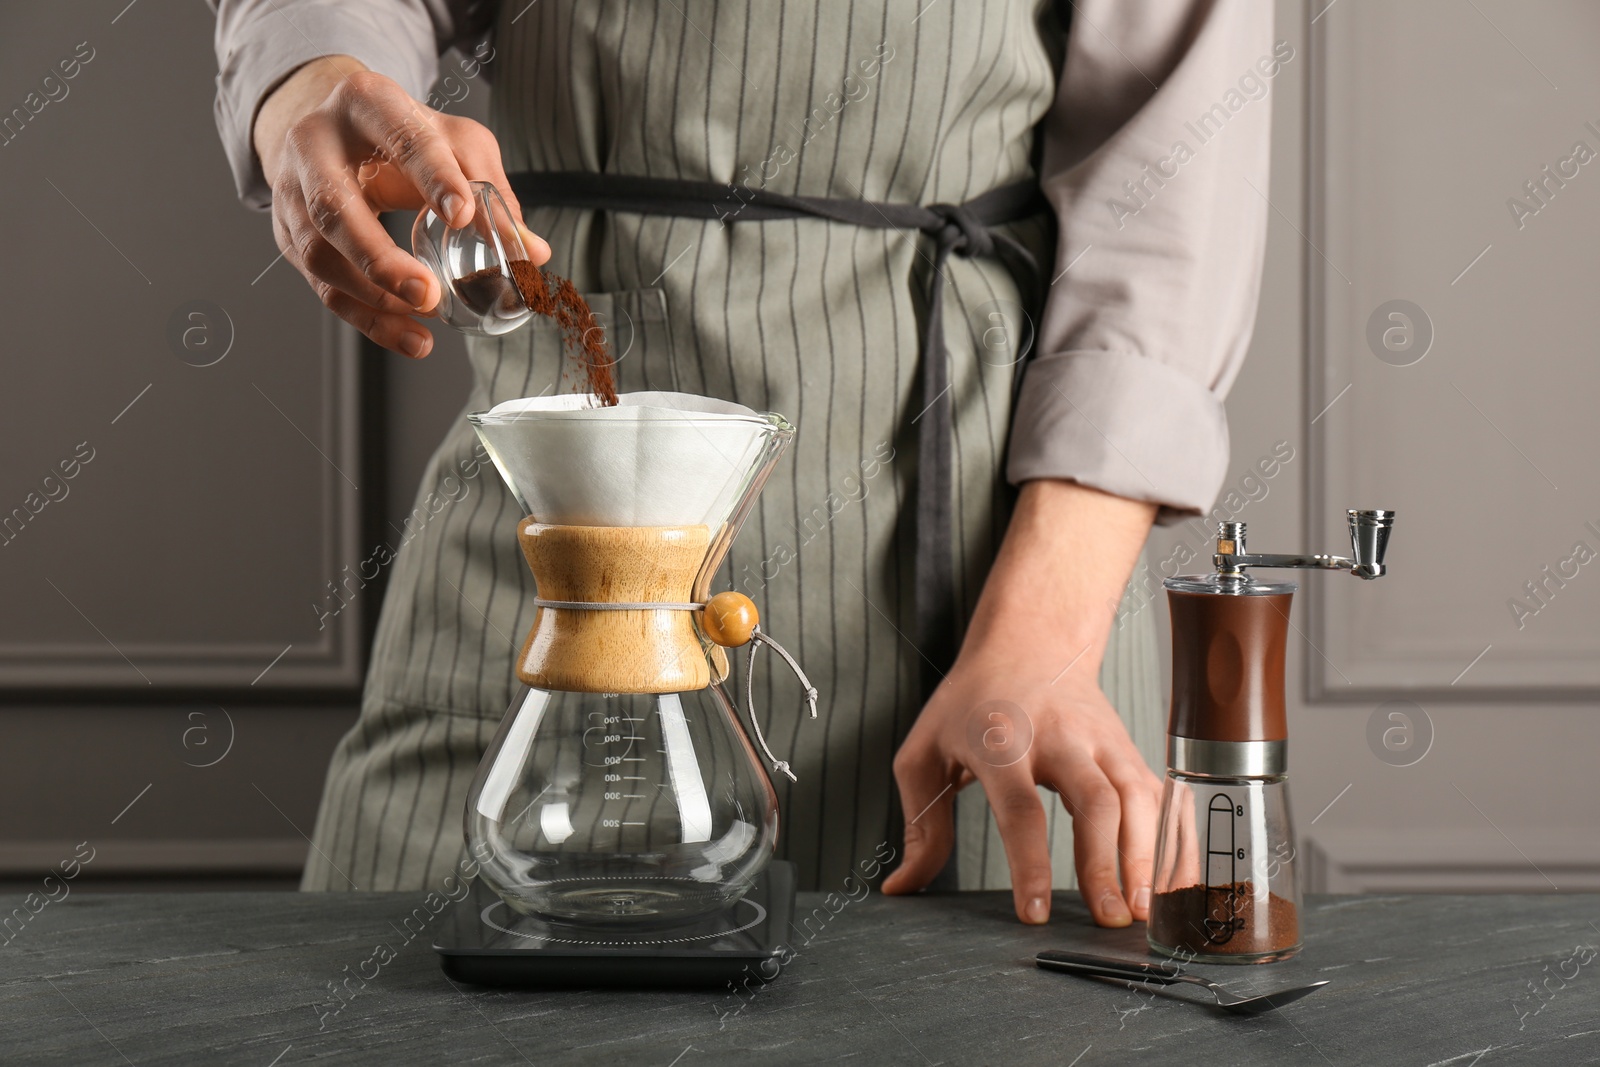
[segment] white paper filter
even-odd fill
[[[765,417],[744,406],[691,394],[668,392],[623,393],[615,407],[598,407],[586,393],[505,401],[472,420],[490,455],[529,516],[543,523],[592,526],[671,526],[707,523],[715,531],[735,504],[771,425]]]

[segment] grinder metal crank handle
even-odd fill
[[[1036,954],[1036,964],[1041,968],[1077,974],[1120,979],[1136,982],[1152,982],[1163,985],[1177,984],[1183,981],[1181,969],[1175,964],[1154,964],[1059,950],[1048,950]]]
[[[1227,576],[1243,576],[1245,567],[1346,570],[1358,577],[1370,580],[1385,574],[1384,558],[1395,515],[1393,511],[1352,509],[1346,512],[1353,558],[1324,554],[1309,555],[1249,553],[1246,548],[1246,524],[1242,522],[1222,522],[1218,524],[1217,548],[1213,560],[1218,573]]]

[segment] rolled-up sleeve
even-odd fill
[[[1040,182],[1060,221],[1057,260],[1038,335],[1040,345],[1019,389],[1007,469],[1010,482],[1057,477],[1160,506],[1158,521],[1169,522],[1209,510],[1225,479],[1229,445],[1223,400],[1245,356],[1257,307],[1266,228],[1272,90],[1294,52],[1286,43],[1274,44],[1272,7],[1268,0],[1077,0],[1056,101],[1045,121]]]
[[[438,55],[450,45],[482,33],[492,15],[493,4],[463,0],[207,0],[217,14],[215,46],[219,68],[214,109],[217,125],[241,200],[249,207],[267,209],[271,197],[252,143],[253,121],[263,98],[295,69],[320,56],[345,54],[394,79],[414,97],[423,98],[437,75]]]

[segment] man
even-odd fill
[[[492,181],[531,227],[533,251],[604,309],[638,324],[618,385],[700,392],[787,414],[801,433],[729,559],[730,583],[760,600],[764,625],[794,649],[822,691],[822,722],[802,725],[794,690],[775,680],[767,692],[768,736],[801,774],[797,786],[779,782],[785,856],[798,862],[803,886],[832,886],[904,823],[904,856],[883,891],[915,892],[950,866],[955,885],[1011,885],[1022,921],[1047,921],[1052,883],[1073,878],[1099,924],[1146,919],[1160,785],[1145,761],[1158,760],[1161,714],[1150,612],[1113,629],[1114,611],[1152,522],[1205,512],[1222,483],[1228,455],[1222,399],[1250,340],[1264,243],[1269,79],[1278,72],[1267,0],[1092,0],[1053,6],[1030,0],[789,0],[781,5],[559,0],[501,5],[433,0],[220,0],[218,122],[245,202],[271,209],[277,242],[329,308],[382,346],[421,359],[432,338],[417,318],[439,299],[438,282],[384,234],[375,212],[426,205],[459,225],[469,214],[467,181]],[[511,693],[513,651],[499,635],[527,633],[534,589],[511,536],[518,514],[502,486],[480,478],[473,503],[448,509],[402,552],[383,611],[360,720],[333,757],[305,887],[420,888],[453,866],[466,787]],[[470,339],[475,408],[561,385],[560,339],[537,324],[501,339]],[[492,130],[420,104],[448,44],[493,63]],[[617,174],[650,180],[647,208],[599,210],[583,198]],[[473,457],[464,423],[441,444],[423,489]],[[1032,300],[1031,253],[1049,293],[1038,320],[1020,314]],[[684,203],[709,183],[728,190],[719,209]],[[1026,207],[1036,182],[1049,205]]]

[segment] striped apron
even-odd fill
[[[961,203],[1032,174],[1033,128],[1053,99],[1061,36],[1048,5],[1035,0],[788,2],[771,8],[688,0],[653,5],[618,0],[546,0],[502,5],[491,119],[509,171],[593,171],[729,183],[729,222],[524,204],[528,223],[555,250],[551,268],[573,279],[607,329],[619,390],[664,389],[699,393],[785,414],[800,429],[712,588],[738,588],[758,601],[764,627],[797,656],[820,691],[819,720],[805,719],[798,685],[786,670],[758,673],[757,709],[776,755],[794,765],[799,783],[779,777],[780,855],[796,863],[802,888],[833,886],[900,829],[891,759],[920,708],[915,582],[918,373],[932,241],[918,234],[808,218],[738,222],[740,185],[791,195],[920,204]],[[428,465],[381,614],[359,721],[333,754],[303,889],[435,889],[462,856],[465,797],[478,762],[514,693],[514,657],[533,620],[534,586],[514,536],[520,513],[462,419]],[[1002,477],[1015,378],[1031,336],[1017,283],[997,259],[953,258],[946,263],[941,325],[949,359],[954,600],[959,618],[969,617],[1005,528],[1012,494]],[[474,383],[463,415],[510,398],[580,389],[554,324],[538,320],[506,337],[468,340]],[[1118,616],[1100,678],[1149,764],[1161,767],[1164,723],[1150,609]],[[1003,846],[979,787],[958,796],[955,883],[966,889],[1009,885]],[[1057,887],[1074,886],[1070,819],[1053,793],[1045,793]],[[1052,262],[1049,225],[1041,218],[1002,227],[1044,263]]]

